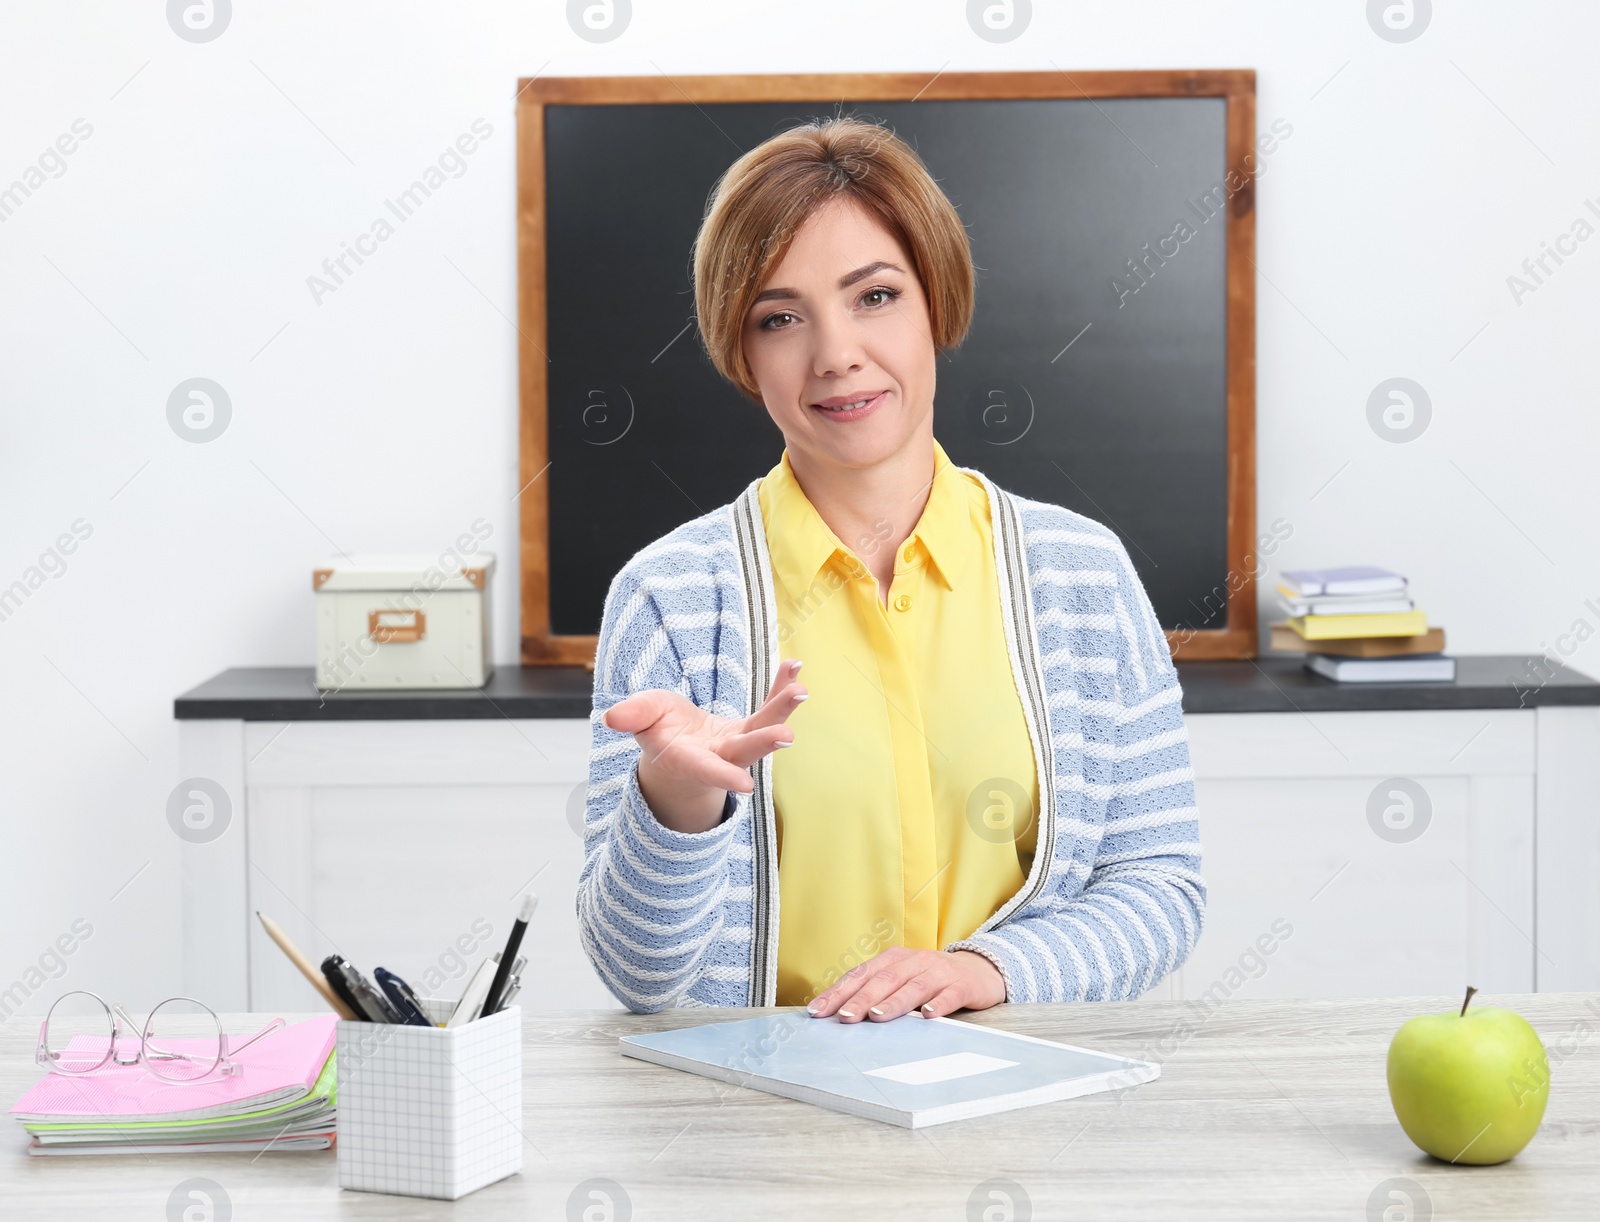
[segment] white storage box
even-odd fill
[[[340,1188],[452,1200],[519,1171],[523,1165],[521,1009],[516,1006],[452,1029],[340,1020],[337,1024],[337,1160]],[[436,1023],[447,1018],[455,1002],[419,998],[425,1016]]]
[[[313,571],[317,629],[316,686],[321,689],[360,688],[397,689],[482,687],[492,672],[490,636],[490,588],[496,557],[486,553],[469,556],[461,567],[445,568],[438,557],[359,557],[335,560]]]

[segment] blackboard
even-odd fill
[[[777,462],[784,442],[762,407],[746,399],[714,371],[695,330],[690,258],[709,190],[739,154],[799,121],[842,114],[883,123],[916,149],[967,225],[977,272],[976,310],[967,340],[939,358],[933,429],[954,462],[982,470],[1004,489],[1070,507],[1114,529],[1125,543],[1164,627],[1189,633],[1223,629],[1230,574],[1229,300],[1227,99],[1213,96],[884,101],[571,104],[542,106],[547,384],[548,632],[555,637],[596,633],[609,580],[633,553],[680,522],[727,502]]]

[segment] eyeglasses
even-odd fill
[[[232,1045],[216,1013],[193,998],[175,997],[162,1001],[151,1012],[141,1028],[120,1004],[109,1005],[92,991],[76,990],[56,999],[41,1025],[35,1062],[56,1074],[85,1075],[110,1064],[126,1067],[141,1064],[152,1075],[171,1083],[199,1082],[219,1073],[223,1077],[242,1075],[244,1068],[230,1057],[287,1024],[281,1016],[240,1044]],[[137,1048],[129,1043],[137,1035]]]

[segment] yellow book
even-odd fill
[[[1285,622],[1305,640],[1317,640],[1374,637],[1398,637],[1421,636],[1429,630],[1425,611],[1415,610],[1410,612],[1381,614],[1327,615],[1310,615],[1291,618]]]

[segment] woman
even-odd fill
[[[1195,802],[1177,673],[1143,587],[1115,534],[1073,511],[1002,492],[980,473],[953,465],[933,436],[935,357],[964,338],[973,308],[973,270],[964,225],[912,149],[882,127],[843,118],[788,130],[741,157],[716,185],[694,249],[698,325],[715,367],[770,414],[786,441],[780,462],[731,504],[682,525],[635,555],[610,584],[598,640],[584,862],[577,901],[581,938],[603,981],[634,1012],[681,1006],[806,1005],[812,1015],[850,1022],[986,1008],[1001,1002],[1133,998],[1182,964],[1199,936],[1204,908]]]

